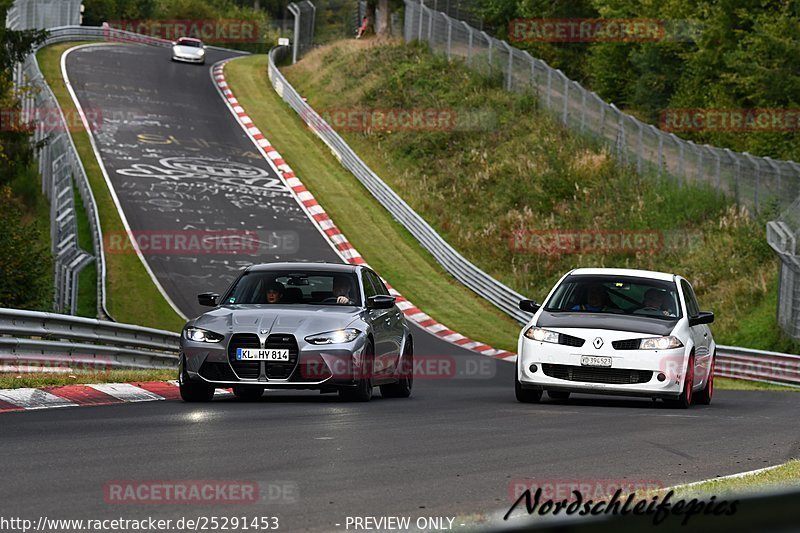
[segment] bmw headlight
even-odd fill
[[[683,343],[675,336],[663,336],[661,337],[645,338],[641,339],[639,349],[646,350],[664,350],[683,347]]]
[[[559,343],[559,333],[544,329],[533,326],[525,330],[525,336],[530,339],[542,342]]]
[[[206,330],[193,327],[187,327],[184,331],[184,337],[189,340],[196,342],[216,343],[221,341],[225,336]]]
[[[348,328],[326,332],[308,336],[305,339],[306,342],[316,345],[322,345],[348,343],[356,339],[361,333],[361,331],[354,328]]]

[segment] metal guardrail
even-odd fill
[[[800,387],[800,355],[758,350],[729,346],[718,345],[715,373],[716,376],[796,387]]]
[[[269,58],[268,75],[275,90],[330,149],[343,166],[351,172],[392,216],[443,266],[446,271],[463,284],[519,322],[526,323],[530,316],[517,307],[523,296],[490,276],[465,258],[444,240],[435,230],[365,164],[336,132],[311,108],[288,82],[277,67],[275,63],[288,53],[288,47],[277,47],[270,51]]]
[[[40,370],[64,368],[171,369],[177,367],[180,337],[178,333],[131,325],[52,313],[0,308],[0,371],[5,367],[32,367]]]
[[[126,368],[171,369],[177,366],[180,343],[180,334],[151,328],[52,313],[0,308],[0,372],[5,367],[28,367],[40,370],[48,368]],[[796,355],[719,345],[717,349],[715,376],[800,387],[800,355]]]

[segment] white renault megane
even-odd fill
[[[708,324],[714,321],[714,313],[700,311],[693,289],[687,280],[677,275],[639,270],[595,268],[571,270],[557,283],[541,306],[530,300],[520,301],[520,308],[535,314],[519,335],[515,384],[516,397],[521,402],[538,402],[545,390],[552,399],[566,399],[573,392],[661,398],[678,407],[686,408],[693,403],[709,405],[713,391],[713,374],[716,347]]]

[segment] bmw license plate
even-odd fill
[[[237,348],[236,353],[236,360],[249,361],[289,361],[289,349],[249,349]]]
[[[612,357],[592,356],[582,356],[580,361],[582,366],[608,367],[612,366]]]

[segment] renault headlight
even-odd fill
[[[224,336],[204,329],[192,327],[187,327],[184,331],[184,337],[189,340],[196,342],[219,343],[224,337]]]
[[[542,342],[555,343],[559,343],[559,333],[544,329],[533,326],[525,330],[525,336],[530,339]]]
[[[646,350],[664,350],[683,347],[683,343],[675,336],[663,336],[661,337],[645,338],[641,339],[639,349]]]
[[[308,336],[305,339],[306,342],[316,345],[341,344],[350,342],[356,339],[361,333],[361,331],[354,328],[348,328],[326,332]]]

